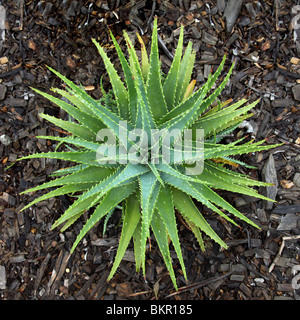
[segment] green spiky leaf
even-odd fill
[[[24,212],[37,202],[65,194],[73,195],[76,199],[51,227],[60,227],[62,232],[81,219],[83,213],[87,214],[88,218],[73,244],[72,252],[89,231],[103,218],[107,222],[117,206],[121,204],[123,221],[119,244],[108,280],[113,277],[132,239],[135,254],[136,270],[142,270],[146,275],[146,247],[152,230],[174,286],[177,290],[176,275],[173,267],[177,260],[171,258],[170,245],[174,248],[185,279],[187,278],[175,214],[176,210],[183,218],[195,236],[203,251],[207,240],[202,238],[202,233],[225,249],[227,245],[212,228],[205,218],[206,207],[235,225],[242,221],[253,227],[257,227],[250,219],[218,194],[219,189],[258,198],[264,201],[272,201],[258,192],[256,188],[269,186],[270,184],[254,180],[234,170],[239,166],[256,169],[234,157],[238,155],[267,150],[278,145],[268,145],[263,141],[246,141],[245,137],[226,144],[222,143],[224,135],[234,132],[241,122],[251,116],[250,110],[256,107],[257,101],[247,104],[245,98],[231,104],[231,99],[224,102],[220,96],[227,83],[234,68],[234,64],[225,68],[226,54],[215,72],[210,74],[206,82],[201,88],[197,88],[195,79],[191,79],[195,57],[191,42],[184,48],[184,35],[181,27],[177,48],[169,72],[162,76],[157,36],[158,22],[154,19],[151,47],[147,49],[140,35],[141,58],[137,53],[128,34],[124,31],[127,52],[122,52],[121,47],[111,31],[110,35],[124,73],[119,75],[110,59],[109,54],[96,40],[92,40],[101,56],[111,83],[112,90],[104,91],[101,74],[100,88],[103,95],[98,101],[91,97],[77,81],[73,82],[53,69],[48,67],[64,84],[65,89],[52,89],[54,96],[34,88],[33,90],[67,112],[72,120],[67,121],[41,113],[42,118],[67,132],[66,136],[45,136],[37,137],[54,142],[56,146],[53,151],[29,155],[17,160],[40,158],[56,159],[74,163],[51,174],[51,180],[39,186],[33,186],[23,194],[36,193],[37,197],[23,207]],[[204,130],[203,144],[197,144],[197,129]],[[188,130],[192,133],[187,140],[185,134]],[[199,210],[197,203],[203,204],[203,210]],[[221,100],[212,106],[216,99]]]

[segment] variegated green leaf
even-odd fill
[[[237,103],[218,112],[208,117],[204,117],[200,120],[193,124],[192,129],[200,129],[198,128],[204,129],[205,135],[209,135],[214,132],[218,132],[219,130],[223,130],[227,127],[231,126],[233,120],[249,111],[250,110],[255,107],[255,105],[259,102],[258,100],[251,104],[245,107],[234,110],[246,101],[242,99]]]
[[[89,114],[84,111],[82,111],[75,107],[53,96],[36,89],[33,89],[33,90],[49,100],[57,105],[81,123],[87,128],[91,130],[96,135],[98,131],[106,127],[102,121],[94,115]],[[55,90],[58,91],[58,89]],[[61,93],[60,90],[59,93]]]
[[[20,158],[18,161],[24,160],[26,159],[41,158],[58,159],[66,161],[71,161],[84,164],[91,166],[96,166],[103,167],[103,165],[98,162],[97,159],[97,153],[94,151],[81,151],[77,152],[53,152],[34,154]],[[119,166],[118,164],[107,164],[104,166],[109,167],[115,167],[115,168]]]
[[[163,222],[157,211],[155,211],[151,222],[151,226],[153,231],[160,250],[164,259],[166,265],[175,288],[177,290],[176,278],[172,264],[172,260],[170,255],[169,246],[168,242],[167,231],[164,226]]]
[[[142,241],[141,237],[142,233],[142,225],[141,218],[133,234],[134,248],[135,259],[136,267],[136,271],[138,272],[142,266],[142,256],[143,258],[142,249]]]
[[[168,121],[181,115],[185,114],[198,100],[201,95],[202,99],[204,99],[204,98],[215,83],[221,72],[224,66],[226,59],[226,55],[225,55],[222,61],[222,62],[213,76],[210,75],[207,82],[199,89],[188,99],[176,106],[165,115],[159,122],[159,123],[163,124]],[[202,108],[201,106],[201,111],[203,112],[208,107]],[[216,94],[217,95],[220,93]],[[199,111],[198,114],[200,113]]]
[[[20,211],[22,211],[39,202],[47,199],[62,195],[81,191],[89,189],[93,186],[93,183],[76,183],[78,184],[67,185],[54,190],[47,193],[37,198],[22,208]],[[31,192],[30,190],[26,190],[26,193]]]
[[[126,185],[121,186],[114,189],[108,192],[101,202],[97,207],[89,219],[81,230],[74,243],[71,249],[71,253],[74,251],[77,245],[91,228],[102,218],[114,207],[119,203],[128,197],[136,190],[137,186],[137,182],[134,181]]]
[[[142,73],[144,81],[145,83],[147,80],[147,79],[149,71],[149,61],[147,52],[144,41],[143,40],[141,36],[137,33],[137,37],[141,47],[141,57],[142,61],[141,64]]]
[[[180,246],[178,235],[176,222],[174,209],[173,204],[172,193],[169,187],[165,186],[160,188],[160,192],[157,201],[157,210],[162,221],[169,235],[174,247],[183,271],[184,277],[187,278],[186,272]]]
[[[163,90],[168,110],[172,110],[175,106],[174,101],[175,103],[175,96],[176,90],[179,74],[180,63],[182,54],[183,46],[183,27],[182,25],[180,32],[180,34],[177,47],[174,58],[169,71],[166,79],[163,86]]]
[[[108,282],[110,280],[116,271],[125,253],[127,247],[139,222],[141,217],[139,207],[139,203],[137,198],[134,193],[127,198],[125,206],[125,212],[122,231],[118,248],[114,263],[108,278]]]
[[[178,78],[176,86],[175,99],[175,105],[178,105],[183,99],[190,81],[193,68],[195,60],[196,53],[192,50],[192,42],[189,42],[181,62],[178,73]]]
[[[207,173],[210,174],[210,179],[215,180],[220,178],[217,177],[222,177],[222,180],[226,180],[234,185],[239,184],[237,185],[244,186],[268,186],[271,184],[264,182],[255,180],[248,178],[244,175],[225,168],[225,167],[218,166],[212,162],[207,161],[205,165],[204,169],[201,175],[204,180],[206,179],[205,176]],[[214,184],[217,185],[217,182]]]
[[[131,68],[132,66],[132,71],[134,75],[135,83],[139,105],[141,109],[142,119],[142,129],[146,130],[147,134],[150,135],[150,130],[156,128],[156,126],[153,118],[152,113],[147,95],[146,86],[143,77],[138,58],[134,49],[131,41],[127,33],[124,31],[124,36],[127,42],[127,46],[131,59],[132,63]]]
[[[184,218],[188,225],[190,229],[191,229],[195,236],[200,246],[200,247],[203,252],[205,251],[205,247],[203,239],[200,228],[195,225],[186,215]]]
[[[56,221],[55,226],[67,220],[81,211],[81,208],[89,208],[96,204],[101,198],[111,190],[126,184],[129,182],[132,182],[133,178],[149,171],[150,170],[146,167],[139,165],[134,166],[134,165],[129,164],[124,168],[120,168],[115,171],[109,176],[106,179],[101,181],[96,184],[89,190],[79,197],[65,212],[63,216]]]
[[[142,266],[143,272],[145,275],[145,257],[146,241],[149,236],[149,229],[153,213],[155,208],[155,204],[158,196],[160,185],[157,179],[151,170],[150,172],[147,173],[140,176],[139,175],[140,198],[141,207],[142,211],[142,227],[141,240],[142,262]]]
[[[47,120],[69,132],[74,134],[74,135],[86,140],[96,141],[96,135],[91,131],[85,127],[79,124],[74,123],[69,121],[65,121],[52,116],[50,116],[42,113],[38,115],[40,116],[40,117]]]
[[[242,214],[226,201],[215,192],[208,187],[204,185],[201,185],[201,189],[200,189],[203,196],[207,199],[208,199],[216,205],[226,210],[242,220],[246,221],[249,224],[257,228],[259,228],[256,224]],[[224,218],[235,225],[237,225],[236,222],[231,219],[224,214],[221,216]],[[192,183],[191,184],[196,188],[199,186]]]
[[[76,184],[80,181],[80,183],[85,183],[94,184],[108,177],[114,170],[111,168],[99,168],[90,166],[86,168],[69,175],[59,178],[27,190],[22,193],[32,192],[61,185]]]
[[[159,121],[161,117],[165,115],[167,111],[167,107],[163,91],[161,80],[161,73],[159,56],[158,51],[157,26],[157,19],[155,19],[153,24],[153,28],[151,48],[150,58],[149,73],[147,80],[147,95],[151,110],[155,121]]]
[[[69,92],[68,91],[56,88],[52,88],[52,91],[61,95],[61,96],[65,98],[72,104],[80,110],[85,113],[93,117],[94,117],[94,113],[79,99],[73,95]],[[69,113],[68,110],[67,112]]]
[[[117,41],[113,35],[111,31],[110,34],[114,44],[123,69],[127,86],[128,93],[129,105],[128,111],[130,112],[130,120],[133,125],[135,124],[136,119],[137,105],[136,107],[137,101],[137,94],[135,86],[134,81],[133,75],[129,65]]]
[[[165,173],[162,173],[162,177],[167,183],[176,188],[184,192],[192,197],[196,199],[209,208],[234,224],[236,224],[233,220],[228,217],[219,209],[212,203],[213,201],[212,199],[208,197],[206,192],[202,192],[207,190],[207,186],[203,184],[198,184],[194,185],[191,181],[191,184],[183,179],[178,178]]]
[[[186,194],[178,189],[174,188],[172,190],[175,208],[179,210],[184,217],[186,217],[191,221],[198,227],[206,234],[222,247],[227,248],[227,246],[219,237],[211,227],[208,223],[195,205],[191,198]]]
[[[83,213],[85,211],[81,211],[83,212],[80,212],[76,215],[72,217],[68,220],[66,222],[60,230],[60,232],[64,232],[67,229],[78,220]]]
[[[49,67],[47,67],[71,88],[72,94],[85,104],[94,114],[96,116],[106,125],[106,127],[111,129],[117,137],[119,135],[120,127],[127,132],[133,129],[132,125],[129,123],[127,123],[127,129],[123,124],[124,118],[120,117],[104,107],[102,104],[96,101],[85,92],[83,91],[71,81],[61,74],[53,69]]]
[[[119,113],[121,117],[125,120],[129,120],[128,109],[128,94],[126,89],[122,81],[118,75],[116,70],[107,55],[104,50],[95,39],[91,39],[97,48],[103,60],[111,82],[113,89],[116,101],[119,109]]]
[[[86,168],[90,166],[88,165],[79,164],[74,166],[61,169],[55,171],[50,174],[51,177],[54,177],[61,176],[74,173]]]

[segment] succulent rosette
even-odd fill
[[[65,121],[43,113],[39,116],[71,133],[65,137],[51,136],[39,136],[68,146],[68,151],[40,153],[27,156],[21,159],[42,158],[51,158],[74,162],[73,166],[53,172],[51,176],[56,179],[25,191],[25,193],[56,187],[25,206],[22,211],[40,201],[60,195],[76,193],[77,199],[51,227],[61,226],[61,233],[75,222],[88,209],[91,213],[73,245],[71,252],[98,221],[113,213],[117,206],[122,208],[122,229],[118,248],[109,279],[114,275],[131,240],[133,240],[137,272],[141,267],[145,275],[145,264],[146,244],[152,230],[175,288],[177,287],[169,246],[171,242],[176,252],[185,278],[187,277],[180,245],[175,210],[179,212],[198,240],[200,247],[204,250],[203,233],[223,247],[228,247],[212,228],[196,205],[195,199],[236,226],[235,217],[257,228],[259,227],[217,193],[217,189],[229,191],[272,201],[256,191],[255,187],[271,185],[250,178],[231,169],[231,165],[246,165],[231,156],[270,149],[275,146],[263,145],[264,141],[244,143],[243,139],[222,144],[223,137],[234,130],[246,119],[252,115],[249,111],[254,108],[258,101],[248,104],[244,98],[235,103],[225,102],[213,105],[228,81],[234,66],[229,69],[218,87],[214,85],[221,75],[226,59],[226,55],[215,73],[211,74],[203,86],[194,91],[195,81],[191,79],[195,58],[195,54],[190,41],[183,54],[183,26],[181,30],[177,47],[169,72],[163,76],[161,69],[158,50],[157,19],[154,20],[150,55],[148,56],[142,37],[138,36],[141,46],[141,57],[138,56],[128,35],[124,30],[128,53],[126,58],[114,36],[110,33],[124,73],[122,80],[102,47],[93,40],[103,60],[113,89],[106,93],[102,87],[103,98],[94,100],[81,86],[74,83],[53,69],[48,68],[64,82],[66,89],[51,89],[64,99],[33,89],[68,113],[75,121]],[[197,132],[203,133],[199,140]]]

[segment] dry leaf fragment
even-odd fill
[[[271,42],[269,41],[267,41],[262,44],[261,49],[262,51],[266,51],[266,50],[270,49],[271,45]]]
[[[28,40],[28,48],[34,51],[36,50],[36,45],[34,41],[30,40]]]
[[[116,289],[118,293],[119,296],[123,296],[124,297],[128,296],[128,295],[133,293],[133,292],[130,282],[122,282],[124,283],[120,283],[116,285]]]
[[[89,85],[90,86],[86,86],[83,88],[87,91],[91,91],[95,89],[95,86]]]
[[[294,186],[294,183],[292,181],[286,180],[282,180],[281,179],[280,184],[284,189],[289,189]]]
[[[66,59],[66,65],[71,68],[72,68],[72,69],[76,67],[76,63],[75,62],[72,58],[68,57]]]
[[[5,55],[5,57],[1,57],[0,60],[0,64],[4,64],[8,63],[8,59]]]
[[[157,301],[158,299],[158,295],[160,286],[159,285],[159,281],[161,280],[158,280],[154,285],[154,287],[153,288],[156,299]]]
[[[291,63],[296,65],[300,64],[300,59],[296,57],[292,57],[290,61]]]

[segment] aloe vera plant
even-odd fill
[[[51,173],[55,179],[25,191],[26,193],[54,187],[59,187],[45,194],[25,206],[23,210],[42,200],[61,195],[77,193],[77,199],[53,225],[52,229],[62,225],[61,231],[65,230],[71,225],[86,211],[90,209],[91,213],[73,245],[72,252],[81,240],[95,224],[107,215],[111,215],[115,208],[121,204],[123,221],[119,244],[114,263],[108,279],[112,278],[118,267],[131,240],[133,240],[137,272],[141,267],[145,275],[145,264],[146,244],[152,230],[175,288],[177,287],[169,246],[172,242],[185,277],[187,277],[180,245],[175,214],[175,209],[180,213],[198,240],[200,247],[204,250],[203,232],[225,249],[227,246],[211,227],[192,199],[198,201],[235,225],[234,216],[257,228],[253,222],[217,194],[216,189],[226,190],[256,197],[265,200],[270,200],[257,192],[253,187],[266,186],[271,184],[253,180],[244,175],[231,170],[231,166],[243,164],[230,156],[269,149],[274,146],[263,145],[263,141],[242,143],[243,139],[227,144],[222,144],[222,136],[234,130],[243,121],[253,114],[247,112],[256,106],[257,102],[245,105],[247,101],[243,99],[231,105],[227,102],[211,107],[213,103],[223,90],[233,70],[233,64],[219,86],[212,90],[224,67],[226,56],[214,74],[210,75],[206,83],[199,90],[194,90],[195,82],[191,77],[196,55],[189,41],[183,55],[183,26],[181,30],[177,48],[169,71],[166,76],[162,77],[159,58],[157,32],[157,20],[154,19],[151,49],[149,57],[142,39],[138,37],[141,44],[141,60],[137,55],[128,34],[124,32],[128,53],[128,60],[111,32],[111,37],[119,58],[124,74],[124,80],[120,77],[103,48],[93,40],[104,62],[112,87],[108,93],[102,88],[103,97],[99,100],[95,100],[85,92],[84,88],[75,84],[53,69],[48,68],[65,83],[65,90],[51,89],[66,99],[63,100],[33,88],[33,90],[57,105],[73,117],[76,121],[66,121],[44,114],[39,115],[71,134],[65,137],[53,136],[39,136],[68,146],[69,151],[41,153],[27,156],[21,159],[42,158],[51,158],[74,162],[76,165]],[[184,149],[181,153],[181,161],[177,160],[175,142],[182,137],[186,129],[190,129],[194,134],[198,128],[204,131],[203,151],[198,157]],[[161,148],[163,139],[156,139],[154,146],[150,138],[153,131],[169,132],[175,129],[175,135],[169,146],[169,162],[159,153],[152,157],[153,147]],[[187,169],[198,160],[204,163],[199,174],[187,174]],[[139,129],[147,133],[148,138],[137,147],[134,133]],[[130,161],[130,154],[123,152],[108,153],[109,146],[118,151],[134,148],[135,161]],[[116,138],[113,143],[107,144],[102,134],[106,129]],[[192,144],[191,150],[195,152],[200,150]],[[191,142],[195,141],[195,135],[192,134]]]

